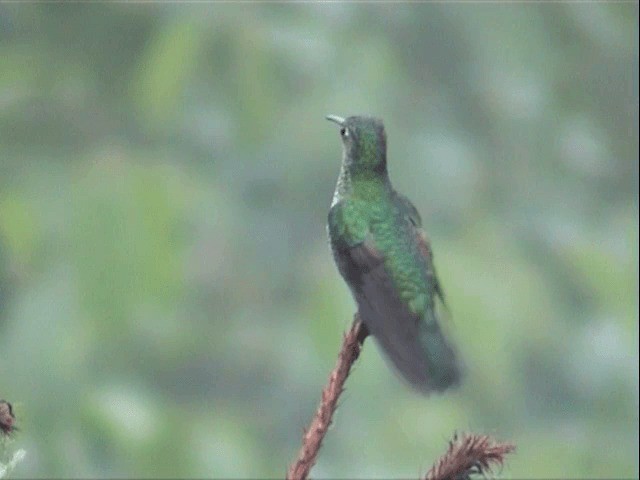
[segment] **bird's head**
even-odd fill
[[[343,161],[350,170],[361,170],[382,173],[386,173],[386,135],[383,123],[380,119],[367,116],[352,116],[344,118],[329,114],[326,119],[338,124],[343,144]]]

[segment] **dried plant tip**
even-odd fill
[[[10,435],[15,429],[15,417],[13,413],[12,404],[4,400],[0,400],[0,434],[6,435]]]
[[[449,443],[448,451],[431,467],[424,480],[465,480],[470,479],[472,475],[479,475],[486,476],[492,473],[492,468],[496,466],[502,466],[506,455],[515,451],[515,445],[503,442],[498,442],[489,436],[485,435],[465,434],[460,438],[455,433],[453,438]]]

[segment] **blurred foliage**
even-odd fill
[[[392,180],[418,205],[433,242],[438,270],[450,300],[452,330],[468,365],[465,384],[457,391],[425,399],[414,394],[395,377],[371,343],[364,350],[313,475],[317,477],[418,477],[443,450],[453,430],[470,430],[514,441],[519,448],[502,473],[519,478],[638,477],[638,3],[566,3],[552,4],[301,4],[0,4],[0,395],[15,403],[21,430],[14,443],[28,454],[12,475],[23,477],[281,477],[292,460],[353,312],[353,304],[330,259],[324,227],[339,166],[340,137],[322,115],[368,113],[385,118]]]

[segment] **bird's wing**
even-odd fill
[[[435,269],[433,252],[431,248],[430,242],[426,233],[422,227],[422,220],[416,208],[408,198],[401,194],[396,192],[396,196],[399,201],[400,208],[411,225],[414,234],[417,239],[420,252],[425,259],[426,266],[430,284],[433,285],[434,292],[440,299],[443,305],[446,305],[444,292],[437,276]]]
[[[337,227],[340,211],[338,206],[330,216],[330,231],[333,227],[332,244],[339,269],[349,286],[358,305],[360,317],[398,371],[416,388],[424,392],[443,389],[457,382],[459,375],[458,366],[455,354],[442,333],[435,312],[432,307],[423,313],[415,313],[401,297],[382,252],[377,248],[370,232],[366,233],[356,242],[356,236],[342,230],[342,236],[337,235],[341,230]],[[428,243],[424,242],[426,254],[428,252]]]

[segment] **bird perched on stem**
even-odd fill
[[[444,296],[433,265],[433,254],[421,224],[421,218],[413,204],[393,188],[388,175],[386,152],[386,135],[382,121],[373,117],[353,116],[346,118],[330,115],[327,119],[339,125],[343,148],[342,164],[328,218],[328,231],[334,259],[358,306],[358,312],[364,324],[395,367],[410,384],[421,392],[441,391],[457,383],[462,374],[455,350],[445,337],[441,327],[436,308],[436,301],[444,302]]]

